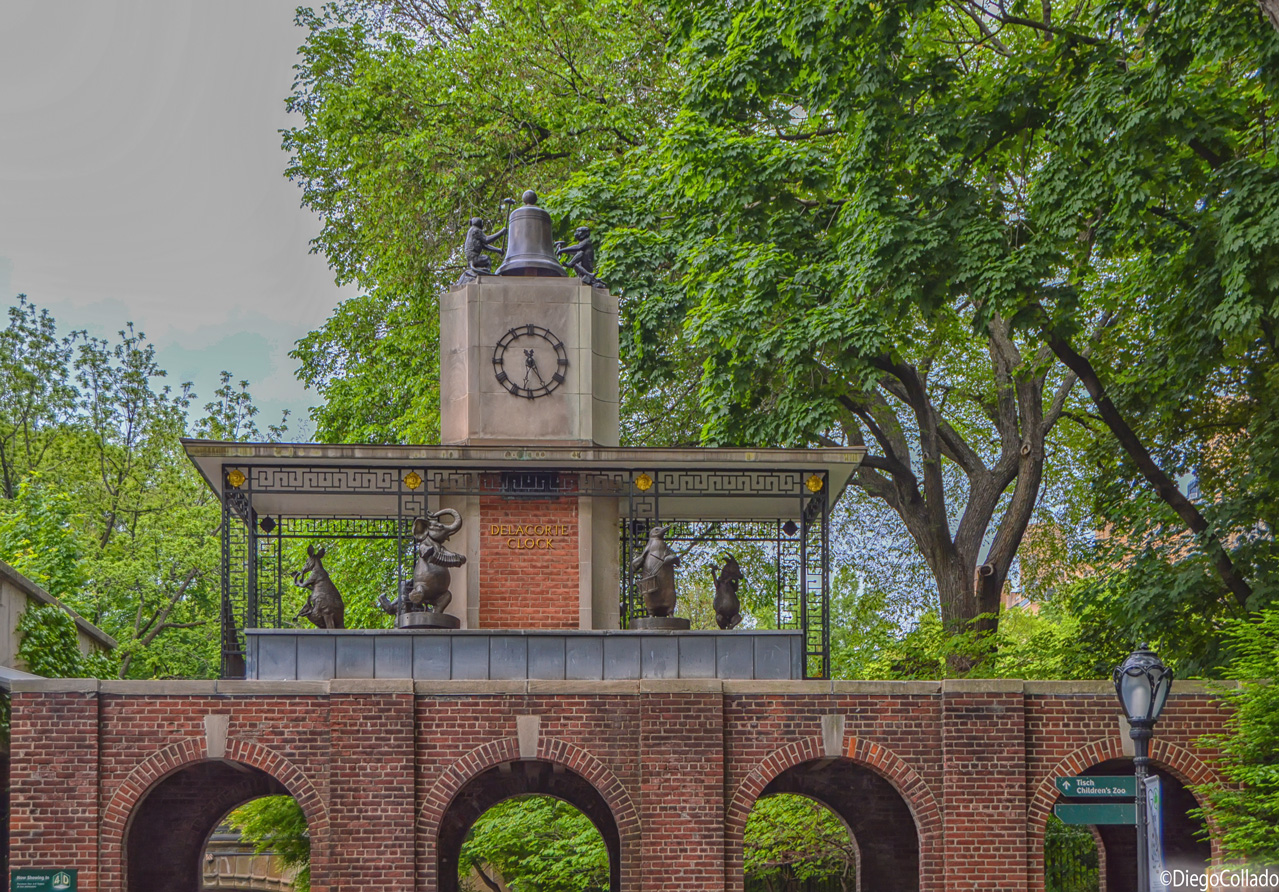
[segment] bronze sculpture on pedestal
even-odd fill
[[[397,616],[397,626],[424,626],[457,627],[459,621],[444,614],[445,609],[452,601],[450,568],[465,565],[466,556],[447,549],[445,542],[462,527],[462,516],[455,509],[445,509],[416,519],[411,532],[417,545],[413,579],[404,583],[399,597],[393,603],[380,594],[379,604],[385,612]],[[451,517],[451,521],[443,522],[444,517]]]
[[[723,567],[714,578],[715,595],[713,603],[717,624],[721,630],[729,630],[735,627],[741,622],[740,605],[738,590],[743,577],[737,562],[732,555],[728,555]]]
[[[322,546],[318,551],[311,545],[307,545],[307,559],[302,570],[293,574],[294,584],[310,590],[310,595],[300,611],[295,615],[294,619],[305,618],[321,629],[344,629],[344,602],[321,562],[327,550]]]
[[[667,617],[673,614],[677,599],[675,569],[681,559],[664,540],[665,533],[669,530],[669,525],[651,528],[645,549],[632,560],[632,570],[641,572],[638,584],[648,615],[654,617]]]

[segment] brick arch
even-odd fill
[[[641,859],[639,831],[640,827],[639,815],[628,791],[608,766],[586,750],[560,739],[540,736],[535,759],[563,765],[590,783],[605,801],[611,811],[620,839],[620,864],[623,888],[638,888]],[[425,796],[418,817],[418,836],[423,842],[419,873],[425,876],[425,888],[434,888],[437,880],[437,830],[453,800],[468,782],[494,766],[521,758],[517,738],[511,737],[489,742],[472,750],[452,763]]]
[[[1130,758],[1123,752],[1123,739],[1116,736],[1092,741],[1074,750],[1049,769],[1035,789],[1027,809],[1028,835],[1029,878],[1032,889],[1043,889],[1044,839],[1047,821],[1058,795],[1052,778],[1082,774],[1087,769],[1110,760]],[[1220,779],[1208,764],[1188,749],[1165,739],[1155,737],[1151,742],[1150,760],[1173,776],[1187,788]],[[1214,862],[1220,858],[1219,839],[1214,822],[1208,817],[1211,850]]]
[[[941,809],[931,789],[921,776],[903,759],[882,745],[846,733],[842,757],[872,770],[890,784],[902,798],[915,821],[919,842],[919,865],[921,889],[942,887],[943,826]],[[821,736],[812,736],[792,743],[775,751],[763,759],[739,785],[725,814],[726,848],[725,865],[726,877],[740,875],[742,868],[744,831],[747,819],[758,797],[771,781],[789,769],[806,762],[827,759]]]
[[[100,830],[104,886],[123,888],[125,883],[125,841],[131,817],[145,796],[155,785],[188,765],[209,760],[206,737],[200,736],[183,739],[160,749],[139,763],[117,787],[102,815]],[[272,776],[286,788],[303,810],[313,839],[313,867],[324,863],[329,832],[329,817],[323,800],[307,776],[283,756],[259,744],[228,737],[224,756],[219,761],[238,762],[258,769]]]

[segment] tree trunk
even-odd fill
[[[1272,26],[1279,31],[1279,0],[1259,0],[1261,8]]]

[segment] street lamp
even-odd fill
[[[1173,672],[1162,664],[1157,655],[1143,644],[1114,670],[1114,685],[1130,725],[1130,735],[1135,745],[1134,767],[1136,782],[1137,892],[1151,892],[1147,848],[1147,825],[1145,782],[1149,760],[1149,746],[1155,725],[1166,702],[1173,680]]]

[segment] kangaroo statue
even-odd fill
[[[307,546],[307,558],[302,571],[293,573],[294,585],[311,590],[306,602],[294,619],[305,618],[319,628],[330,629],[344,629],[344,602],[321,562],[327,550],[322,546],[317,552],[312,545]]]
[[[722,631],[734,628],[741,622],[740,605],[738,594],[739,585],[743,578],[739,565],[732,555],[728,555],[725,564],[716,577],[714,569],[712,569],[715,593],[713,603],[717,624]]]
[[[632,560],[632,570],[641,572],[638,586],[649,615],[655,617],[667,617],[673,614],[677,599],[675,569],[681,559],[664,540],[664,535],[670,529],[668,525],[651,528],[644,551]]]

